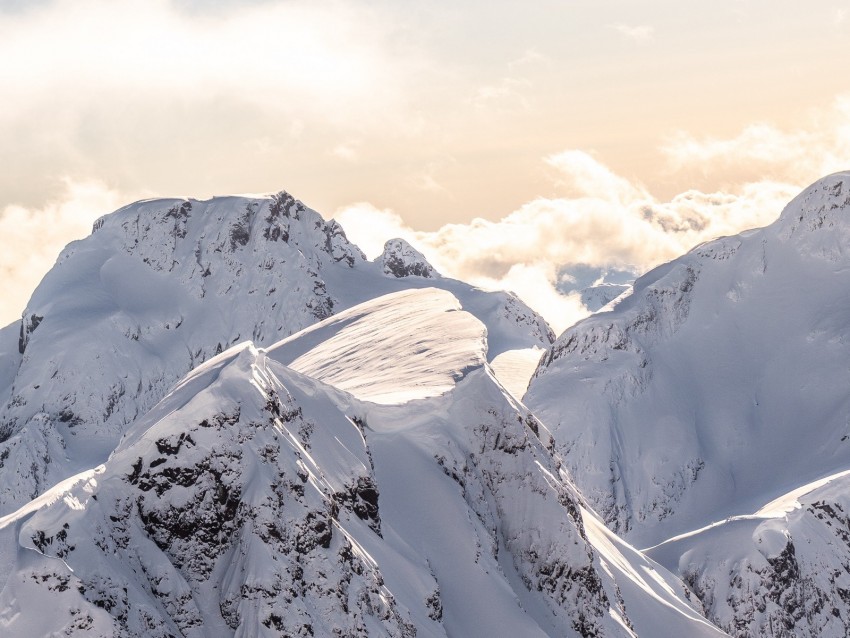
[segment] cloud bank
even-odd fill
[[[839,96],[830,108],[813,111],[803,126],[788,131],[762,122],[745,127],[738,135],[728,139],[698,138],[683,132],[672,135],[662,148],[673,172],[692,171],[738,176],[717,192],[686,191],[664,200],[653,195],[643,184],[615,173],[590,153],[569,149],[543,159],[554,172],[553,181],[559,196],[534,198],[498,221],[475,219],[467,224],[448,224],[431,233],[414,230],[394,211],[362,203],[342,208],[334,215],[369,256],[379,255],[384,240],[398,236],[409,240],[443,273],[484,287],[511,289],[538,311],[560,332],[590,313],[582,304],[576,282],[600,283],[630,272],[637,276],[657,265],[680,256],[701,242],[774,222],[783,208],[804,186],[829,173],[846,169],[850,163],[850,95]]]
[[[404,237],[422,251],[442,273],[487,288],[512,290],[546,317],[558,333],[589,313],[580,300],[580,291],[561,295],[565,281],[573,278],[571,271],[597,270],[602,278],[607,271],[640,273],[680,255],[702,241],[773,222],[783,207],[798,191],[798,186],[767,181],[747,184],[733,193],[684,192],[668,201],[658,201],[641,186],[616,175],[590,155],[580,151],[569,151],[547,158],[549,164],[556,167],[572,195],[555,198],[535,198],[499,221],[476,219],[468,224],[449,224],[431,233],[412,230],[397,213],[362,203],[338,210],[335,217],[370,258],[380,254],[384,239]]]
[[[488,288],[511,289],[537,310],[560,332],[589,313],[580,300],[581,286],[603,282],[622,283],[623,273],[641,274],[658,264],[677,257],[703,241],[771,223],[800,188],[826,174],[847,168],[850,163],[850,96],[842,96],[829,108],[813,113],[806,125],[789,131],[765,124],[753,124],[729,139],[698,138],[682,132],[675,135],[663,147],[673,171],[698,170],[705,173],[728,171],[740,178],[715,192],[688,190],[666,198],[657,197],[639,181],[617,174],[591,153],[579,150],[565,150],[541,159],[541,165],[551,170],[553,196],[532,198],[498,221],[477,218],[468,223],[446,224],[433,231],[418,231],[395,210],[363,202],[339,208],[334,215],[352,239],[371,257],[379,255],[387,238],[403,237],[420,249],[441,273]],[[117,192],[100,182],[63,180],[63,193],[43,208],[8,206],[0,212],[0,233],[10,248],[0,255],[0,295],[5,305],[1,323],[12,321],[23,310],[29,295],[68,239],[86,235],[94,218],[146,193]],[[358,151],[358,142],[352,139],[332,152],[348,156]]]

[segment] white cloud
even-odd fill
[[[591,155],[583,151],[575,150],[567,150],[550,156],[545,159],[546,163],[559,171],[555,182],[561,186],[566,188],[570,195],[579,196],[588,196],[622,202],[650,197],[643,187],[615,174]]]
[[[697,137],[685,132],[679,132],[670,137],[661,149],[667,157],[671,170],[695,169],[705,174],[726,174],[737,177],[738,183],[760,179],[770,179],[805,185],[824,175],[846,169],[850,161],[850,93],[837,97],[829,107],[813,110],[795,127],[786,130],[767,123],[758,123],[747,126],[732,138]]]
[[[499,221],[476,219],[467,224],[448,224],[431,233],[411,229],[396,212],[362,203],[337,211],[336,217],[354,243],[358,243],[371,258],[380,254],[385,239],[400,236],[417,246],[441,273],[487,288],[512,290],[537,311],[542,313],[558,333],[589,313],[580,303],[578,292],[565,296],[556,289],[571,268],[597,268],[601,271],[624,270],[640,273],[680,255],[701,242],[772,222],[798,190],[797,186],[767,181],[746,184],[733,192],[707,193],[691,190],[665,201],[656,200],[645,188],[616,174],[590,155],[579,151],[564,151],[545,160],[562,173],[563,183],[573,187],[569,196],[558,198],[535,198]]]
[[[527,49],[521,56],[513,60],[508,63],[508,69],[512,71],[518,69],[543,63],[550,62],[549,58],[535,49]]]
[[[62,196],[36,210],[8,204],[0,213],[0,235],[4,242],[4,249],[0,254],[0,327],[20,317],[33,291],[46,273],[53,265],[62,248],[71,240],[85,237],[91,232],[92,224],[98,217],[115,209],[131,200],[127,194],[118,192],[97,181],[85,181],[81,182],[65,179]]]
[[[349,236],[371,259],[381,254],[385,240],[401,236],[422,251],[441,273],[487,288],[513,290],[531,306],[543,314],[558,333],[588,313],[581,304],[578,292],[564,296],[557,289],[571,269],[627,270],[639,273],[681,254],[702,241],[771,222],[797,190],[795,185],[764,181],[747,184],[733,192],[711,193],[688,191],[666,201],[655,199],[645,188],[618,175],[585,152],[568,151],[546,158],[546,162],[561,173],[563,183],[575,189],[565,196],[533,199],[499,221],[476,219],[467,224],[448,224],[431,233],[412,229],[398,213],[363,202],[340,208],[334,215]],[[99,183],[65,180],[63,195],[37,211],[10,205],[0,215],[0,233],[9,249],[0,255],[0,297],[5,301],[0,324],[14,320],[24,308],[30,294],[68,239],[87,235],[94,219],[132,199]]]
[[[562,331],[588,315],[587,309],[583,306],[578,292],[566,295],[559,293],[553,285],[556,274],[551,263],[540,262],[532,264],[517,263],[513,265],[503,277],[496,279],[479,275],[470,279],[470,282],[485,289],[513,291],[531,307],[536,309],[544,315],[557,333]]]
[[[121,92],[134,95],[162,93],[161,97],[195,98],[228,91],[253,104],[308,102],[312,109],[329,107],[328,112],[338,113],[335,100],[363,95],[364,90],[380,92],[382,76],[391,69],[371,43],[384,25],[370,25],[366,16],[340,3],[333,14],[303,2],[270,3],[239,6],[228,12],[201,16],[179,11],[168,0],[121,0],[76,2],[72,0],[56,0],[42,9],[0,21],[0,52],[5,59],[15,59],[21,63],[0,65],[0,81],[16,88],[20,101],[58,91],[75,101],[86,97],[86,89],[96,90],[98,97]]]
[[[357,144],[354,142],[347,142],[339,144],[332,149],[331,154],[341,160],[351,162],[357,161],[358,157]]]
[[[644,43],[652,39],[654,32],[653,27],[648,25],[630,25],[620,23],[610,25],[610,27],[622,35],[638,43]]]
[[[367,202],[359,202],[339,209],[334,213],[333,218],[342,225],[348,238],[360,247],[368,259],[374,259],[382,253],[385,242],[389,239],[400,238],[415,242],[416,233],[403,220],[400,215],[389,209],[380,209]]]
[[[531,82],[525,78],[503,77],[496,83],[478,87],[467,101],[476,108],[482,110],[496,107],[505,108],[517,108],[528,111],[531,107],[529,96]]]

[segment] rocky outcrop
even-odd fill
[[[382,254],[379,258],[382,269],[383,275],[399,278],[414,276],[431,279],[440,276],[423,255],[403,239],[391,239],[386,242]]]

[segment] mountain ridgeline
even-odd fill
[[[152,200],[132,204],[98,220],[90,237],[69,245],[34,293],[20,321],[0,331],[0,572],[0,635],[231,638],[237,636],[566,636],[670,638],[684,636],[846,636],[850,626],[850,366],[850,173],[840,173],[816,182],[788,205],[773,225],[704,244],[627,285],[587,293],[599,311],[555,338],[544,320],[511,293],[487,292],[441,275],[414,246],[395,238],[370,262],[338,226],[288,195]],[[516,370],[543,352],[524,398]]]

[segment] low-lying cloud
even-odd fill
[[[663,202],[653,197],[644,187],[617,175],[586,152],[572,150],[547,158],[547,163],[559,169],[561,185],[571,194],[556,198],[535,198],[499,221],[476,219],[468,224],[449,224],[431,233],[411,229],[397,213],[362,203],[339,210],[335,216],[350,236],[371,257],[379,255],[385,239],[403,236],[423,252],[443,274],[489,288],[511,289],[546,317],[558,333],[590,312],[580,302],[580,289],[562,295],[564,278],[571,279],[571,272],[631,272],[636,275],[680,255],[701,242],[773,222],[783,207],[799,190],[799,186],[769,181],[745,184],[734,192],[705,193],[690,190]]]
[[[825,174],[846,168],[850,153],[850,95],[838,98],[830,108],[814,113],[807,125],[790,131],[760,123],[746,128],[730,139],[698,139],[681,132],[664,147],[673,171],[697,169],[705,173],[728,170],[739,178],[716,192],[686,191],[669,198],[656,197],[645,185],[616,173],[591,153],[568,149],[541,159],[553,173],[554,196],[532,198],[498,221],[477,218],[468,223],[447,224],[434,231],[417,231],[396,211],[363,202],[340,208],[334,216],[370,258],[379,255],[387,238],[402,237],[421,250],[441,273],[484,287],[511,289],[546,317],[559,332],[590,312],[581,302],[582,285],[593,283],[622,283],[626,273],[638,275],[663,262],[675,258],[703,241],[771,223],[800,188]],[[12,321],[23,309],[30,294],[67,240],[86,235],[93,219],[145,193],[122,193],[96,181],[64,180],[64,192],[44,207],[8,206],[0,211],[0,231],[8,248],[0,257],[0,298],[4,299],[0,324]],[[349,140],[335,150],[342,155],[357,150],[356,142]]]
[[[589,152],[569,149],[543,159],[555,172],[553,180],[559,196],[534,198],[497,222],[477,218],[467,224],[448,224],[431,233],[414,230],[396,212],[362,203],[340,209],[335,216],[369,256],[379,255],[384,239],[401,236],[421,250],[443,274],[486,287],[511,289],[542,314],[559,333],[590,312],[580,303],[580,291],[572,282],[587,280],[588,272],[599,276],[596,282],[622,283],[623,273],[640,274],[691,249],[701,242],[774,222],[783,208],[804,186],[829,173],[846,169],[850,163],[850,95],[841,95],[828,107],[811,111],[808,118],[794,129],[784,129],[765,123],[751,124],[729,139],[699,138],[682,131],[670,137],[662,148],[672,173],[728,174],[727,186],[715,192],[688,190],[669,198],[656,198],[645,185],[616,173]],[[616,274],[616,282],[605,274]]]
[[[733,137],[724,139],[708,137],[699,138],[689,133],[680,131],[670,136],[662,148],[672,171],[677,172],[685,170],[697,171],[704,175],[722,174],[736,177],[738,182],[758,178],[805,184],[821,176],[846,169],[850,160],[850,94],[839,95],[827,108],[812,109],[798,127],[786,130],[769,123],[755,123],[746,127]]]

